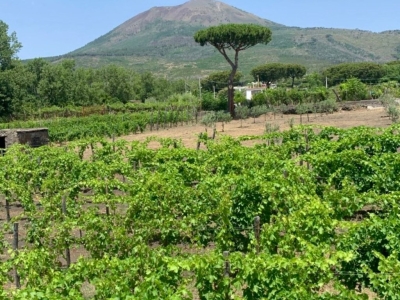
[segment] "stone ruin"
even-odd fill
[[[27,144],[32,147],[37,147],[48,144],[49,140],[48,129],[46,128],[33,128],[31,129],[0,129],[0,151],[3,152],[9,147],[14,144],[18,143],[19,144]]]

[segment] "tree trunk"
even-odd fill
[[[232,70],[229,78],[228,91],[228,106],[229,112],[233,118],[235,117],[234,102],[234,78],[236,74],[238,67],[238,58],[239,50],[236,50],[235,52],[235,56],[234,63],[231,63]]]
[[[335,89],[332,89],[332,90],[334,93],[338,102],[341,102],[340,96],[338,94]]]
[[[228,87],[228,110],[232,117],[233,118],[235,117],[234,104],[234,91],[233,84],[230,80]]]
[[[228,111],[231,115],[233,119],[235,117],[234,102],[234,77],[236,73],[237,69],[237,68],[235,65],[232,69],[229,79],[228,86]]]

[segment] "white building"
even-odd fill
[[[266,89],[266,87],[257,87],[255,88],[247,88],[245,89],[246,97],[247,100],[252,100],[253,96],[259,93],[260,93]]]
[[[234,89],[241,92],[241,91],[245,91],[245,94],[246,100],[252,100],[252,97],[256,94],[261,92],[267,88],[266,84],[261,84],[257,82],[251,82],[253,83],[249,83],[247,86],[243,87],[234,87]]]

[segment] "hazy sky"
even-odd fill
[[[182,4],[187,0],[43,0],[0,0],[0,19],[9,25],[10,32],[15,31],[19,40],[23,46],[18,56],[22,59],[60,55],[81,47],[118,26],[125,21],[154,6],[169,6]],[[377,32],[388,30],[400,29],[400,0],[383,0],[377,1],[365,0],[247,0],[224,0],[221,1],[266,19],[289,26],[339,28],[368,30]]]

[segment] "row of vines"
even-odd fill
[[[150,131],[197,123],[200,122],[207,126],[217,120],[224,123],[231,121],[231,115],[223,111],[216,112],[212,111],[205,114],[195,106],[176,107],[170,106],[162,109],[132,113],[114,113],[100,115],[94,114],[84,117],[74,117],[50,119],[23,121],[16,121],[5,123],[0,123],[0,129],[29,128],[37,128],[44,127],[49,129],[49,141],[59,143],[97,137],[97,138],[110,137],[108,138],[137,133],[143,133],[146,129]],[[337,109],[336,103],[331,101],[323,101],[314,106],[300,105],[296,107],[289,107],[285,105],[270,107],[263,105],[259,105],[249,108],[246,106],[239,106],[235,109],[236,117],[242,120],[250,117],[254,118],[264,115],[273,115],[275,119],[276,114],[290,113],[307,114],[308,117],[310,113],[316,114],[331,113]]]
[[[386,129],[360,127],[351,129],[295,127],[288,131],[236,139],[221,136],[215,140],[201,139],[204,145],[200,150],[185,148],[179,140],[150,138],[144,143],[90,139],[70,143],[64,147],[43,147],[34,149],[19,145],[10,148],[0,160],[0,194],[3,198],[0,216],[0,296],[10,299],[366,299],[370,297],[396,300],[400,292],[400,179],[400,155],[400,126],[394,125]],[[13,223],[20,223],[20,247],[12,246]],[[255,142],[253,147],[240,145],[243,140]],[[259,230],[254,229],[254,220],[259,220]],[[15,275],[20,284],[15,288]]]
[[[6,123],[0,123],[0,129],[23,128],[32,128],[45,127],[49,129],[49,138],[51,142],[62,142],[97,137],[108,137],[126,135],[133,133],[140,133],[147,129],[154,130],[191,123],[197,121],[199,113],[197,107],[189,107],[175,108],[169,107],[163,110],[156,110],[148,112],[125,113],[98,115],[92,115],[85,117],[74,117],[42,120],[22,121],[17,121]]]
[[[200,105],[199,101],[191,99],[193,101],[172,102],[168,100],[164,102],[134,103],[136,102],[120,103],[110,103],[102,105],[82,106],[70,106],[60,107],[56,106],[44,107],[35,111],[23,112],[14,115],[17,120],[36,120],[51,119],[65,117],[85,117],[93,114],[100,115],[108,114],[127,113],[149,112],[168,109],[166,110],[182,110],[187,109],[188,106],[195,107],[199,107]]]

